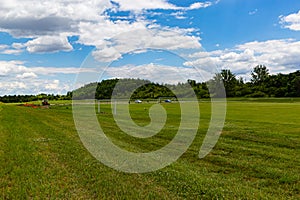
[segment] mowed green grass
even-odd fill
[[[116,171],[102,164],[91,156],[82,144],[76,131],[72,116],[71,106],[53,106],[49,109],[34,108],[0,104],[0,199],[136,199],[300,199],[300,103],[248,102],[235,101],[228,102],[226,123],[219,141],[211,153],[203,159],[198,158],[199,149],[208,127],[210,116],[210,105],[207,101],[200,103],[201,117],[198,134],[190,148],[178,161],[167,167],[158,171],[144,174],[128,174]],[[168,121],[162,132],[152,138],[146,139],[136,139],[123,133],[116,127],[111,114],[110,105],[106,104],[101,105],[102,113],[98,115],[101,126],[113,142],[125,149],[135,152],[146,152],[161,148],[171,140],[176,133],[180,119],[179,107],[176,103],[164,105],[168,113]],[[130,105],[132,118],[137,124],[144,125],[149,124],[148,110],[151,104]]]

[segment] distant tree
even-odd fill
[[[227,97],[233,97],[235,96],[235,92],[238,81],[237,80],[235,74],[234,74],[228,69],[223,69],[220,74],[222,78],[222,79],[225,89]]]
[[[224,87],[223,78],[221,74],[222,73],[216,73],[214,77],[210,80],[209,80],[207,84],[208,86],[210,95],[214,97],[226,97],[226,93],[224,93],[225,89]]]
[[[292,82],[293,87],[295,95],[295,96],[300,97],[300,76],[296,76]]]
[[[265,65],[257,65],[253,70],[253,72],[251,74],[252,77],[251,82],[255,85],[262,85],[267,79],[269,75],[269,71]]]
[[[188,79],[188,83],[193,87],[197,86],[196,85],[196,81],[194,80]]]

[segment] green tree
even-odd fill
[[[225,89],[224,87],[223,78],[221,74],[222,73],[218,73],[210,80],[209,80],[207,84],[209,89],[210,95],[210,96],[217,97],[226,97],[226,93],[224,93]]]
[[[222,79],[225,89],[227,97],[234,97],[235,95],[236,85],[237,87],[238,82],[236,78],[235,74],[234,74],[228,69],[223,69],[220,74],[222,78]]]
[[[292,82],[293,87],[295,96],[300,97],[300,76],[296,76],[294,80]]]
[[[251,74],[252,77],[251,82],[255,85],[260,85],[264,84],[267,79],[269,75],[269,71],[265,65],[257,65],[253,70],[253,72]]]

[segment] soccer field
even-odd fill
[[[158,171],[141,174],[130,174],[114,170],[104,165],[93,157],[82,144],[74,124],[71,105],[53,105],[48,109],[36,108],[4,104],[0,104],[0,195],[1,199],[104,199],[300,199],[300,193],[300,103],[281,101],[274,102],[232,101],[227,102],[227,115],[223,131],[214,149],[204,159],[199,159],[198,155],[203,140],[208,128],[211,115],[210,102],[200,102],[200,126],[197,135],[189,149],[174,163]],[[117,127],[113,117],[110,104],[101,104],[101,112],[96,115],[103,130],[113,143],[126,150],[134,152],[150,152],[161,148],[166,145],[174,138],[180,123],[180,108],[178,103],[165,103],[167,118],[166,123],[161,132],[150,138],[135,138],[124,133]],[[141,103],[143,104],[130,104],[130,114],[134,122],[140,126],[144,126],[150,123],[149,110],[153,104]]]

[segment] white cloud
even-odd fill
[[[21,89],[24,89],[28,86],[23,82],[19,82],[16,81],[12,82],[0,82],[0,90],[1,94],[9,94],[7,93],[5,92],[7,91],[17,91]]]
[[[13,43],[12,46],[12,48],[17,49],[21,49],[25,47],[25,45],[21,43]]]
[[[78,35],[80,22],[89,22],[94,25],[98,23],[101,27],[105,27],[105,23],[108,19],[105,15],[106,10],[112,7],[110,0],[100,0],[90,1],[72,0],[68,1],[54,0],[37,1],[39,0],[13,0],[9,1],[1,2],[0,11],[0,31],[9,33],[15,37],[29,38],[33,39],[26,43],[27,49],[30,53],[39,52],[69,51],[73,49],[67,41],[66,37],[69,36]]]
[[[25,73],[17,75],[16,78],[21,79],[36,78],[37,78],[37,75],[35,73],[31,72],[25,72]]]
[[[26,72],[27,69],[24,65],[23,67],[23,62],[19,61],[0,61],[0,76],[7,76],[13,73],[15,74],[20,72],[21,73]]]
[[[204,79],[208,80],[208,79],[212,78],[212,74],[210,74],[204,71],[199,71],[191,67],[180,67],[161,65],[150,63],[151,64],[139,65],[138,66],[132,65],[127,65],[119,67],[110,67],[105,70],[105,75],[111,78],[137,78],[144,79],[159,83],[177,84],[179,82],[185,82],[189,79],[192,79],[200,81],[204,81]]]
[[[186,29],[184,30],[173,28],[175,29],[160,29],[154,30],[150,32],[151,36],[150,38],[147,38],[148,43],[147,43],[146,47],[151,48],[159,48],[171,50],[181,49],[185,49],[200,48],[201,46],[200,42],[199,44],[200,37],[190,36],[186,33],[188,33],[195,30],[190,30]]]
[[[122,56],[119,51],[115,50],[117,49],[112,47],[109,47],[105,48],[101,50],[92,51],[94,52],[92,54],[96,60],[99,60],[103,62],[110,62],[118,59],[122,57]]]
[[[258,11],[258,9],[256,9],[251,11],[247,14],[251,15],[255,15]]]
[[[184,19],[188,18],[185,16],[185,12],[179,11],[177,12],[171,13],[170,15],[175,17],[177,19]]]
[[[96,69],[89,68],[91,69],[67,68],[43,67],[28,67],[24,65],[24,62],[20,61],[0,61],[0,95],[19,94],[30,94],[47,93],[64,94],[68,91],[72,90],[72,82],[58,79],[59,75],[74,75],[79,72],[96,72]],[[54,74],[56,76],[50,76]],[[54,80],[51,79],[54,78]]]
[[[0,44],[0,50],[7,49],[9,46],[8,45]]]
[[[178,7],[174,5],[169,3],[165,0],[137,0],[139,1],[133,0],[114,0],[115,3],[116,1],[119,5],[119,10],[124,11],[137,11],[153,9],[169,9],[173,10],[178,9]]]
[[[50,82],[49,82],[45,85],[45,89],[52,90],[58,90],[60,86],[60,81],[58,80],[54,80]]]
[[[56,52],[59,51],[71,51],[73,48],[66,37],[60,36],[42,36],[32,40],[28,41],[25,45],[28,52],[33,53]]]
[[[283,26],[284,28],[288,28],[288,29],[296,31],[300,31],[300,11],[299,9],[298,13],[294,13],[287,16],[280,16],[279,19],[280,17],[280,22]]]
[[[49,75],[66,74],[77,74],[81,72],[83,73],[86,72],[93,72],[91,73],[97,72],[97,69],[93,68],[88,68],[82,69],[75,67],[65,67],[61,68],[55,67],[30,67],[29,70],[37,74],[44,75]]]
[[[14,42],[11,46],[11,47],[8,45],[0,45],[0,54],[13,54],[17,55],[21,53],[22,52],[24,51],[19,47],[21,46],[15,45],[15,44]]]
[[[1,82],[0,80],[0,94],[3,95],[8,95],[17,94],[21,95],[28,94],[38,94],[42,93],[53,94],[66,94],[66,92],[71,90],[70,84],[66,83],[61,83],[60,81],[56,80],[33,79],[27,79],[25,80],[11,80],[8,82]]]
[[[83,38],[80,39],[81,42],[88,44],[97,43],[96,47],[98,50],[93,53],[94,57],[99,61],[106,62],[110,62],[121,57],[121,55],[127,53],[132,52],[138,49],[154,48],[155,49],[165,49],[169,50],[184,49],[199,48],[202,46],[199,42],[200,38],[198,37],[187,35],[191,32],[195,30],[191,29],[167,28],[162,28],[158,26],[146,27],[142,22],[136,22],[136,24],[126,24],[125,22],[123,29],[118,26],[119,30],[117,35],[111,36],[109,40],[104,41],[100,40],[97,41],[97,37],[92,34],[98,30],[94,30],[90,31],[88,29],[84,29],[85,33]],[[101,31],[107,31],[105,30],[99,30],[99,34],[105,34]]]
[[[80,72],[96,72],[97,70],[93,68],[88,68],[82,69],[74,67],[66,67],[62,68],[54,67],[28,67],[24,65],[24,62],[20,61],[0,61],[0,76],[5,76],[3,77],[12,76],[14,77],[17,76],[21,77],[25,74],[48,75],[63,74],[76,74]]]
[[[116,0],[112,2],[109,0],[98,0],[90,1],[72,0],[68,1],[54,0],[37,1],[37,0],[14,0],[3,3],[0,8],[0,31],[11,33],[15,37],[19,37],[32,38],[25,44],[15,44],[12,48],[21,49],[26,45],[26,50],[32,53],[41,53],[61,51],[71,51],[72,47],[67,40],[67,36],[79,36],[79,44],[96,46],[99,52],[109,53],[103,48],[110,48],[112,44],[108,41],[114,36],[127,32],[132,32],[143,29],[148,30],[156,26],[155,22],[146,20],[143,16],[145,10],[164,9],[183,11],[202,8],[212,5],[212,2],[197,2],[192,4],[188,7],[181,7],[170,3],[166,0]],[[110,20],[106,12],[109,9],[117,11],[130,11],[134,13],[140,13],[137,15],[134,14],[134,18],[114,21]],[[177,45],[179,49],[185,42],[189,43],[190,37],[185,36],[180,38]],[[19,53],[22,51],[10,50],[4,53]],[[177,15],[176,17],[182,19],[184,15]],[[165,40],[172,40],[169,36]],[[179,37],[176,36],[172,43]],[[173,48],[176,45],[172,44]],[[166,29],[162,31],[165,33]]]
[[[250,72],[256,65],[260,64],[264,64],[269,68],[271,73],[289,73],[294,71],[299,70],[300,56],[300,42],[292,39],[284,39],[282,40],[271,40],[260,42],[256,41],[238,45],[234,48],[209,52],[199,52],[189,56],[193,61],[186,62],[185,65],[190,66],[218,66],[219,69],[228,68],[239,75],[245,77],[249,77]]]
[[[55,25],[59,25],[59,23],[55,23],[55,19],[59,21],[64,19],[71,20],[79,21],[84,20],[93,21],[99,18],[107,9],[112,7],[110,0],[96,0],[92,1],[72,0],[68,1],[54,0],[46,0],[42,1],[34,0],[10,0],[10,3],[5,2],[1,2],[1,12],[0,16],[4,18],[0,23],[2,26],[7,24],[3,22],[5,20],[16,22],[24,21],[33,22],[23,27],[24,28],[33,28],[38,29],[38,27],[31,27],[31,25],[38,25],[34,23],[43,22],[37,20],[47,20]]]
[[[213,5],[213,3],[211,2],[197,2],[192,4],[191,4],[189,8],[187,8],[192,10],[195,9],[205,8]]]
[[[118,9],[122,11],[131,11],[140,12],[143,10],[152,10],[156,9],[173,10],[190,10],[204,8],[208,7],[213,5],[213,3],[209,1],[205,2],[196,2],[192,4],[188,7],[181,7],[167,2],[167,0],[137,0],[139,1],[133,0],[114,0],[118,5],[117,9]]]
[[[2,54],[12,54],[17,55],[23,52],[23,50],[19,49],[6,49],[0,52]]]

